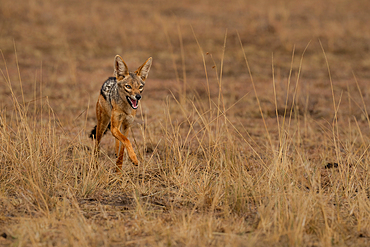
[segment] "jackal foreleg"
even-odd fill
[[[120,132],[119,128],[123,120],[123,115],[117,112],[113,109],[112,111],[111,122],[111,131],[113,136],[120,141],[123,145],[119,153],[116,163],[118,167],[122,167],[123,159],[123,151],[125,147],[127,150],[128,155],[130,159],[134,165],[138,165],[138,160],[131,144],[127,137]],[[127,127],[124,126],[124,129],[128,129]],[[124,134],[127,134],[127,130],[126,133]]]

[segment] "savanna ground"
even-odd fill
[[[0,246],[119,246],[123,245],[196,246],[368,246],[370,242],[369,140],[370,72],[370,2],[363,0],[261,1],[86,1],[0,0],[0,47],[1,53],[0,104]],[[134,168],[126,158],[121,176],[115,173],[114,139],[109,132],[103,139],[100,156],[95,157],[92,151],[93,143],[87,136],[95,124],[95,105],[101,85],[113,72],[113,57],[119,53],[133,71],[151,55],[153,63],[134,125],[129,135],[141,164]]]

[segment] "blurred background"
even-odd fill
[[[220,73],[221,61],[223,56],[223,76],[227,91],[237,91],[233,101],[251,90],[251,85],[240,41],[248,59],[253,76],[262,90],[267,87],[271,88],[272,68],[273,64],[276,81],[286,81],[292,67],[292,76],[296,76],[303,51],[307,46],[302,65],[301,84],[310,83],[310,90],[326,88],[330,89],[325,58],[320,42],[326,54],[333,79],[337,81],[353,81],[355,75],[362,86],[370,77],[370,62],[369,49],[370,43],[369,14],[370,2],[363,0],[352,1],[346,0],[320,0],[302,1],[280,0],[264,0],[254,1],[242,0],[222,1],[218,0],[176,1],[165,0],[153,1],[108,1],[86,0],[74,1],[11,0],[0,0],[0,48],[4,58],[0,62],[0,67],[4,74],[6,66],[12,81],[18,81],[17,58],[21,75],[26,100],[32,100],[37,92],[49,97],[52,106],[61,114],[67,108],[74,114],[81,112],[81,106],[93,108],[101,85],[105,79],[113,73],[112,62],[115,55],[120,54],[133,71],[151,55],[154,60],[149,78],[151,82],[148,86],[149,92],[154,93],[166,88],[171,88],[175,93],[180,90],[185,80],[190,89],[203,85],[197,89],[199,94],[204,90],[205,72],[202,55],[205,56],[206,68],[210,79]],[[2,104],[6,104],[9,91],[7,87],[1,86]],[[15,92],[20,96],[18,83],[13,84]],[[224,57],[222,48],[226,43]],[[5,82],[2,75],[0,83]]]
[[[182,0],[128,0],[0,0],[0,209],[0,245],[56,245],[92,246],[153,245],[198,246],[208,245],[231,246],[280,246],[311,246],[370,246],[369,163],[370,118],[366,108],[370,110],[370,0],[364,0]],[[101,145],[102,155],[95,159],[89,133],[96,123],[95,106],[102,83],[113,74],[113,61],[116,54],[120,54],[131,70],[135,70],[149,57],[153,57],[153,64],[146,83],[136,120],[128,136],[142,165],[134,167],[125,161],[123,177],[114,176],[116,155],[112,136],[103,138]],[[247,57],[255,86],[255,90],[244,58]]]

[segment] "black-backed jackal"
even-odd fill
[[[134,72],[130,72],[126,64],[119,55],[116,55],[114,62],[114,76],[107,79],[102,86],[96,106],[97,125],[92,131],[90,137],[96,138],[95,151],[98,151],[100,142],[109,125],[110,125],[112,135],[116,138],[115,147],[117,158],[116,163],[117,167],[116,171],[119,172],[122,167],[124,150],[126,147],[129,158],[134,165],[138,165],[138,160],[131,144],[127,137],[129,128],[134,120],[139,101],[142,97],[141,94],[152,63],[152,59],[151,57]],[[120,150],[120,141],[122,144]],[[120,131],[122,127],[122,132]]]

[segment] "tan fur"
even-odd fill
[[[116,172],[119,172],[122,168],[124,149],[126,148],[130,159],[134,165],[138,165],[139,162],[131,144],[131,143],[127,137],[128,131],[134,120],[138,103],[141,98],[140,94],[142,91],[151,66],[152,58],[150,58],[133,73],[129,71],[126,64],[118,54],[115,58],[114,67],[114,73],[116,80],[116,85],[114,82],[109,84],[107,82],[103,84],[102,91],[98,98],[96,106],[97,123],[96,132],[96,144],[95,149],[98,150],[100,142],[104,132],[107,128],[110,121],[111,125],[111,133],[116,139],[115,146],[115,150],[117,157],[116,163],[117,167]],[[121,148],[120,147],[120,142],[122,143]]]

